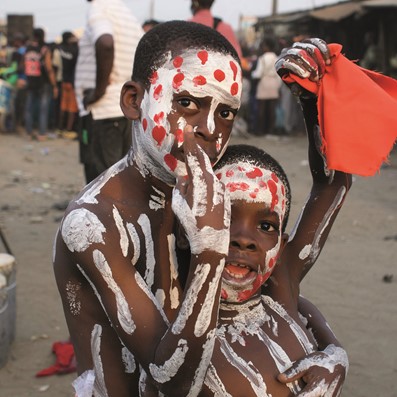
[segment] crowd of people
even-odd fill
[[[257,50],[245,55],[229,24],[211,14],[212,0],[191,0],[192,20],[139,23],[123,0],[94,0],[88,10],[86,30],[79,40],[70,32],[64,32],[60,46],[46,45],[43,29],[35,29],[31,40],[15,49],[17,81],[24,78],[25,103],[24,124],[30,139],[46,140],[51,123],[60,130],[78,134],[87,186],[71,201],[60,224],[54,247],[54,271],[77,361],[76,396],[225,396],[310,395],[314,397],[339,396],[348,368],[347,355],[317,308],[299,296],[299,284],[316,261],[353,181],[347,169],[331,169],[319,144],[324,137],[320,128],[316,92],[307,93],[311,82],[316,86],[335,59],[326,42],[315,38],[280,52],[280,41],[266,36]],[[313,184],[301,214],[290,236],[286,234],[291,198],[288,179],[280,164],[265,152],[251,146],[227,147],[239,108],[252,134],[294,133],[304,118],[308,137],[308,158]],[[298,83],[301,90],[290,93]]]
[[[60,136],[76,140],[78,135],[85,131],[82,140],[86,143],[91,119],[86,117],[88,113],[97,115],[94,121],[98,119],[98,111],[86,112],[80,109],[76,100],[75,85],[75,76],[79,50],[85,47],[86,33],[82,37],[78,37],[70,31],[61,32],[61,43],[48,43],[45,39],[45,31],[40,28],[35,28],[31,37],[25,37],[19,32],[10,38],[0,69],[0,78],[9,83],[12,88],[12,102],[4,128],[8,131],[16,131],[27,134],[30,139],[44,140]],[[278,76],[274,72],[272,77],[265,76],[267,70],[272,70],[271,65],[280,48],[279,41],[273,37],[265,37],[258,48],[242,49],[232,27],[225,21],[212,15],[211,8],[213,1],[192,1],[191,11],[193,15],[190,20],[215,28],[232,43],[243,62],[245,99],[240,112],[246,123],[247,132],[257,135],[280,133],[292,133],[304,129],[297,102],[293,99],[288,91],[284,89]],[[146,20],[140,27],[134,17],[132,28],[136,33],[135,40],[125,44],[134,49],[139,38],[142,34],[158,24],[158,20]],[[87,170],[86,151],[83,146],[81,158],[86,170],[88,183],[98,173]],[[132,59],[124,66],[126,70],[132,68]],[[272,82],[273,92],[269,94],[269,77]],[[126,80],[131,76],[123,72],[120,77]],[[82,76],[89,79],[83,84],[93,84],[90,76]],[[124,18],[131,18],[130,11],[126,9]],[[121,32],[122,36],[132,36],[127,32]],[[121,150],[117,156],[125,155],[125,150]],[[80,63],[85,62],[84,54],[80,58]],[[104,162],[105,168],[111,164]],[[79,84],[81,75],[77,74]],[[77,100],[82,94],[77,93]],[[93,1],[92,8],[97,7]],[[122,116],[116,111],[118,117]],[[100,167],[101,173],[104,168]]]

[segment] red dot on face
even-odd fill
[[[216,173],[216,177],[220,180],[222,177],[222,173]]]
[[[237,95],[238,94],[239,86],[237,82],[234,82],[231,86],[230,91],[233,96]]]
[[[183,58],[180,56],[176,56],[173,61],[173,64],[175,68],[178,68],[182,66],[183,62]]]
[[[152,131],[152,135],[158,145],[161,145],[166,135],[166,131],[164,127],[162,126],[155,126]]]
[[[178,129],[175,131],[175,135],[178,143],[183,143],[184,139],[183,131],[182,129]]]
[[[238,69],[236,63],[234,61],[230,61],[230,66],[233,72],[233,79],[236,80],[237,73]]]
[[[158,74],[157,71],[155,71],[150,78],[150,82],[152,85],[156,84],[158,78]]]
[[[162,86],[160,83],[155,89],[153,95],[154,99],[157,100],[159,99],[162,93]]]
[[[172,171],[174,171],[176,169],[177,165],[177,160],[174,156],[170,154],[166,154],[164,157],[164,160],[166,164],[170,169]]]
[[[200,75],[197,76],[193,78],[193,82],[195,85],[196,86],[200,86],[205,85],[207,81],[206,80],[204,76]]]
[[[277,186],[275,182],[273,180],[269,180],[268,182],[268,186],[270,191],[272,195],[272,198],[271,209],[272,211],[277,204],[278,202],[277,190]]]
[[[255,192],[250,192],[249,196],[253,199],[256,199],[257,195],[257,191],[253,191]]]
[[[246,173],[246,176],[251,179],[252,179],[263,176],[263,175],[262,171],[258,168],[256,167],[255,169],[251,171]]]
[[[234,171],[233,170],[229,170],[226,172],[226,176],[228,177],[232,177],[234,175]]]
[[[264,180],[260,180],[258,183],[258,185],[262,188],[267,188],[266,182]]]
[[[183,73],[178,73],[174,76],[173,81],[173,88],[177,90],[178,89],[179,89],[183,82],[184,78],[185,77]]]
[[[161,123],[162,119],[163,121],[164,116],[164,112],[160,112],[160,113],[154,115],[154,119],[153,117],[155,123],[157,124]]]
[[[143,130],[146,131],[147,127],[147,120],[145,117],[142,121]]]
[[[218,69],[214,71],[214,76],[217,81],[222,82],[225,78],[225,74],[222,70]]]
[[[273,180],[277,183],[279,179],[276,174],[272,172],[271,176]]]
[[[197,53],[198,58],[201,60],[202,65],[203,65],[207,62],[208,58],[208,52],[206,50],[202,50]]]
[[[231,192],[234,192],[238,190],[242,191],[246,191],[249,189],[249,185],[243,182],[234,182],[226,184],[226,188]]]

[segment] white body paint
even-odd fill
[[[126,226],[128,232],[133,245],[133,256],[131,260],[132,265],[135,266],[137,262],[140,255],[140,243],[139,236],[136,230],[134,225],[131,223],[127,223]]]
[[[103,253],[96,249],[93,253],[93,260],[96,267],[99,271],[106,282],[110,290],[114,293],[116,300],[117,310],[117,314],[119,322],[122,328],[126,333],[131,335],[134,331],[136,327],[131,315],[130,309],[124,295],[119,286],[113,278],[112,272],[110,267]]]
[[[124,226],[122,217],[121,216],[118,210],[114,205],[113,208],[113,217],[115,221],[117,229],[118,229],[120,236],[120,245],[123,256],[126,257],[128,253],[129,243],[127,232]]]
[[[170,287],[169,294],[171,309],[178,309],[180,301],[179,300],[179,290],[174,284],[178,279],[179,274],[178,271],[178,263],[176,255],[176,239],[174,234],[172,234],[167,236],[169,251],[170,275]]]
[[[134,373],[136,369],[136,365],[134,357],[132,353],[125,347],[123,347],[121,352],[122,360],[123,363],[125,368],[125,372],[128,373]]]
[[[80,314],[81,308],[81,302],[78,298],[78,293],[81,288],[81,284],[79,283],[73,283],[69,280],[66,285],[66,298],[68,302],[69,306],[70,313],[74,316],[78,316]]]
[[[75,202],[80,205],[85,203],[88,204],[98,204],[96,197],[100,192],[103,187],[107,184],[109,180],[125,169],[129,164],[128,157],[126,156],[115,164],[106,170],[104,174],[103,174],[96,180],[91,182],[87,187],[84,194]]]
[[[96,243],[104,244],[103,235],[106,231],[104,226],[96,215],[84,208],[72,210],[65,218],[61,226],[61,231],[62,237],[69,250],[72,252],[84,252],[91,244]]]
[[[103,367],[100,353],[101,347],[102,328],[100,325],[96,324],[91,334],[91,349],[92,357],[94,365],[95,376],[94,389],[94,397],[107,397],[108,395],[104,377]]]
[[[138,219],[138,223],[141,227],[145,238],[146,258],[146,269],[144,278],[149,288],[149,289],[153,286],[154,280],[155,256],[154,253],[154,247],[151,229],[150,220],[146,214],[142,214]]]
[[[177,374],[179,369],[184,362],[186,354],[189,349],[187,345],[187,340],[181,339],[178,344],[178,346],[172,356],[161,366],[157,366],[153,364],[150,364],[149,367],[150,372],[154,380],[159,383],[165,383],[171,379]]]

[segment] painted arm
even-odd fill
[[[112,34],[104,34],[99,37],[95,43],[96,65],[96,85],[94,89],[88,89],[84,91],[83,103],[86,108],[91,104],[99,100],[104,95],[109,82],[110,75],[113,67],[114,57],[114,40]]]
[[[278,380],[283,383],[292,382],[300,378],[304,381],[306,385],[297,396],[302,397],[312,397],[319,396],[336,397],[340,395],[349,366],[347,354],[338,341],[319,309],[308,300],[300,296],[299,301],[299,312],[307,319],[307,328],[312,330],[314,336],[318,344],[320,350],[312,353],[302,359],[295,361],[293,365],[282,374],[278,375]]]
[[[323,247],[335,219],[344,201],[346,195],[351,185],[351,175],[340,172],[334,172],[327,169],[325,159],[320,150],[320,132],[318,124],[317,98],[313,95],[294,83],[290,87],[293,94],[299,97],[305,120],[309,145],[308,152],[309,165],[313,182],[310,193],[295,225],[281,259],[288,268],[291,292],[298,304],[300,282],[316,261]],[[302,377],[308,385],[298,396],[320,397],[326,395],[337,396],[343,382],[347,366],[346,354],[330,331],[328,333],[325,321],[321,314],[317,316],[312,316],[310,325],[319,341],[319,348],[324,350],[312,354],[298,361],[278,379],[285,382]],[[318,39],[312,39],[302,43],[296,43],[294,47],[283,52],[276,64],[276,69],[280,76],[288,72],[310,80],[317,81],[322,78],[326,66],[331,60],[326,43]],[[327,367],[331,368],[336,366],[340,370],[332,372],[323,369]],[[321,362],[320,367],[317,360]]]
[[[189,176],[188,181],[183,177],[179,178],[173,194],[172,207],[184,231],[189,242],[191,257],[188,276],[184,294],[184,300],[171,330],[171,334],[166,334],[165,338],[175,338],[178,334],[186,343],[185,366],[179,372],[178,392],[169,388],[171,396],[180,395],[197,396],[201,390],[212,355],[214,345],[220,298],[221,277],[229,247],[230,231],[230,201],[223,185],[214,174],[209,158],[197,143],[191,126],[187,126],[184,137],[184,146],[185,162]],[[173,352],[173,344],[162,343],[161,348],[157,350],[156,357],[170,357]]]
[[[294,285],[296,298],[299,293],[299,283],[317,260],[352,182],[352,175],[341,172],[328,170],[325,159],[320,150],[321,142],[321,136],[318,124],[317,98],[313,95],[294,83],[290,87],[293,93],[299,97],[305,120],[309,145],[308,152],[309,165],[313,182],[310,193],[291,234],[283,256],[283,262],[295,264],[289,268]],[[294,47],[284,52],[276,63],[277,71],[281,77],[287,72],[296,74],[302,78],[307,78],[314,81],[321,79],[325,69],[325,65],[331,62],[328,48],[325,42],[319,39],[311,39],[301,43],[296,43]]]

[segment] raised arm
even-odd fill
[[[305,120],[309,146],[308,151],[309,165],[312,177],[313,183],[310,193],[290,236],[287,246],[283,254],[283,263],[295,263],[289,269],[294,285],[299,288],[299,282],[307,273],[316,261],[324,245],[334,221],[344,201],[346,194],[350,187],[352,179],[350,174],[329,170],[320,148],[322,144],[321,132],[318,124],[317,97],[309,92],[295,82],[289,84],[293,93],[299,97]],[[319,39],[311,39],[301,43],[296,43],[293,48],[283,52],[276,64],[277,71],[282,78],[289,74],[294,74],[303,80],[307,79],[318,82],[322,78],[326,65],[332,62],[326,43]],[[299,289],[294,289],[297,297]]]
[[[171,396],[183,395],[196,396],[200,392],[212,355],[215,339],[215,332],[219,309],[221,277],[229,245],[230,202],[225,192],[224,186],[215,176],[209,159],[195,141],[192,128],[188,125],[184,141],[184,152],[189,178],[180,177],[174,190],[172,207],[183,228],[190,245],[191,257],[188,276],[182,303],[176,319],[162,340],[156,352],[155,361],[163,364],[150,367],[151,374],[158,383],[160,391],[167,391]],[[162,379],[170,377],[175,369],[175,339],[179,339],[178,344],[185,349],[183,358],[179,358],[179,367],[175,376],[174,389],[161,387]],[[162,378],[158,379],[153,376],[158,370]]]

